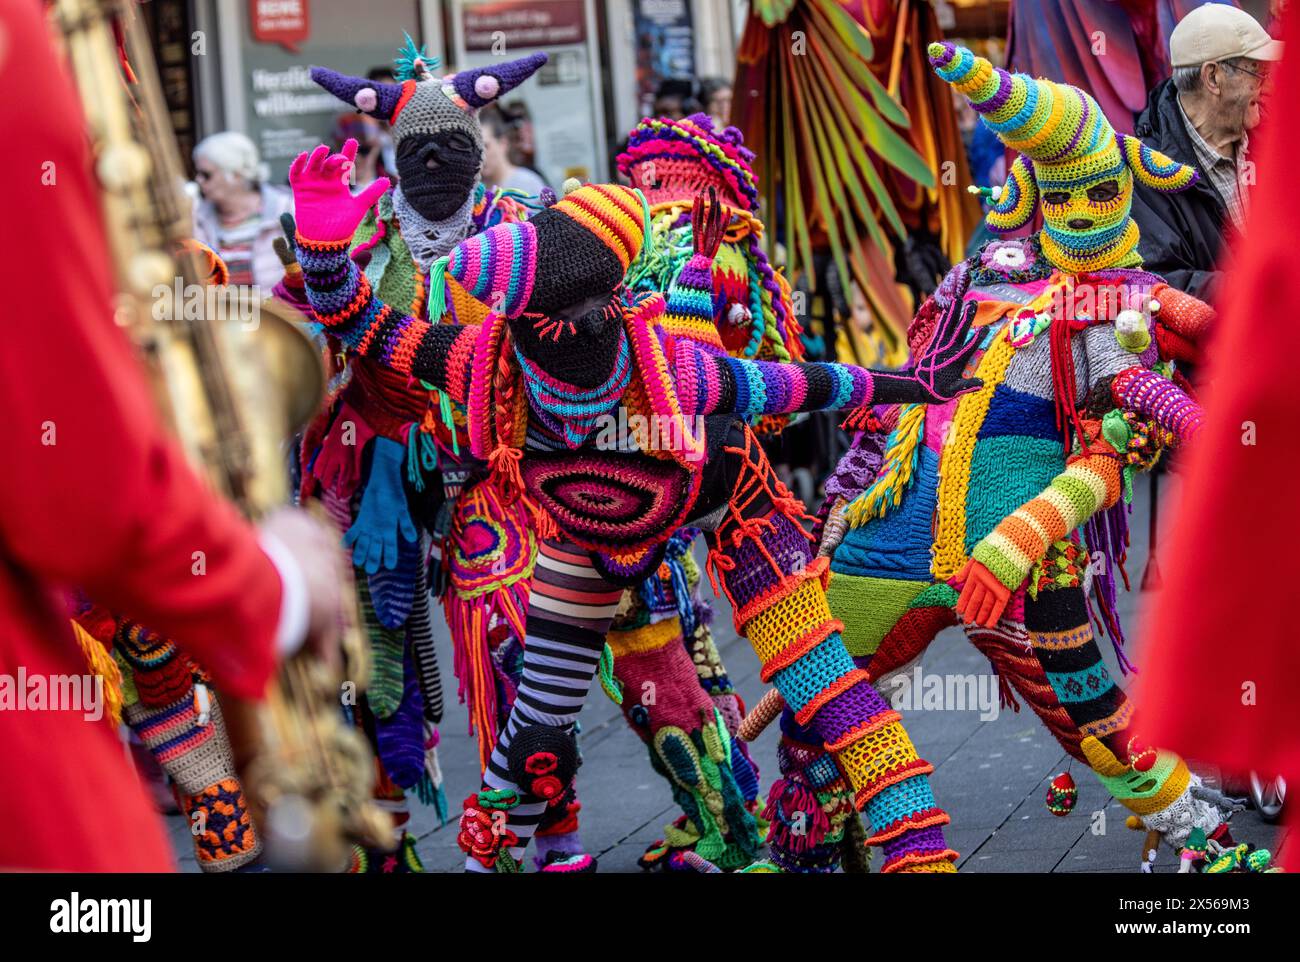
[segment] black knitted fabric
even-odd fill
[[[539,778],[553,776],[566,788],[572,781],[578,768],[578,752],[573,734],[565,729],[542,725],[532,725],[521,728],[513,737],[507,755],[507,763],[511,779],[527,794],[535,796],[534,783]],[[547,771],[540,771],[547,765],[533,765],[536,771],[529,771],[529,760],[546,753],[554,756],[554,767]]]
[[[525,310],[554,316],[593,296],[611,292],[622,282],[624,270],[617,256],[598,236],[559,210],[548,209],[538,213],[529,221],[536,228],[537,246],[537,268],[532,292]]]
[[[397,143],[397,167],[403,194],[418,213],[432,221],[442,221],[453,215],[464,203],[476,185],[482,158],[482,140],[472,136],[459,121],[447,129],[431,133],[420,133],[409,135]],[[463,119],[464,113],[452,107]]]

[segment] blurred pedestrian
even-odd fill
[[[538,196],[547,185],[541,176],[534,171],[513,163],[511,159],[511,125],[502,112],[495,106],[488,106],[479,111],[479,120],[482,128],[484,149],[481,175],[484,186],[519,190],[530,196]]]
[[[1137,184],[1132,214],[1141,232],[1139,250],[1146,268],[1165,277],[1170,285],[1204,299],[1209,297],[1220,273],[1216,266],[1225,232],[1242,230],[1254,176],[1247,156],[1249,131],[1259,123],[1261,99],[1272,63],[1282,57],[1282,48],[1251,15],[1228,5],[1208,3],[1193,10],[1177,24],[1169,39],[1173,76],[1154,89],[1136,125],[1136,135],[1151,147],[1179,162],[1195,166],[1202,174],[1193,188],[1175,197]]]
[[[358,141],[354,170],[354,188],[364,188],[381,176],[395,178],[383,163],[382,150],[385,131],[377,119],[355,111],[339,115],[332,133],[334,151],[340,151],[349,138]]]
[[[733,93],[731,82],[723,78],[714,77],[701,80],[699,85],[700,93],[699,98],[705,111],[713,118],[716,129],[722,129],[729,125]]]
[[[273,248],[273,240],[281,235],[280,216],[293,210],[293,196],[287,189],[267,183],[267,171],[253,142],[241,132],[222,132],[205,137],[194,149],[195,178],[201,195],[194,209],[194,237],[217,252],[229,269],[231,285],[257,285],[269,293],[283,275],[283,267]]]

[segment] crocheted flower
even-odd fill
[[[457,843],[461,849],[485,867],[494,868],[501,849],[518,845],[518,836],[504,826],[504,820],[479,807],[479,795],[475,792],[465,799],[464,808],[458,827]]]
[[[545,775],[554,771],[558,762],[556,756],[550,752],[536,752],[525,761],[525,770],[531,774],[538,775]]]
[[[546,775],[535,779],[530,786],[531,793],[543,799],[550,800],[558,797],[564,792],[564,785],[556,775]]]
[[[1018,272],[1032,269],[1036,261],[1035,254],[1028,244],[1018,239],[1010,239],[991,242],[983,248],[980,254],[981,263],[983,267],[1005,273]]]

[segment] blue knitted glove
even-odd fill
[[[363,567],[368,574],[376,574],[381,564],[388,569],[396,568],[398,561],[398,536],[409,542],[417,541],[417,531],[410,516],[402,483],[402,462],[405,451],[402,444],[382,437],[375,438],[370,470],[356,520],[343,539],[346,546],[354,546],[353,562],[356,567]]]

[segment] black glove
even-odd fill
[[[924,353],[915,360],[910,368],[902,372],[872,372],[874,383],[872,404],[911,403],[940,403],[982,387],[983,379],[963,376],[964,370],[982,340],[979,336],[968,337],[976,311],[976,305],[956,297],[942,315]]]

